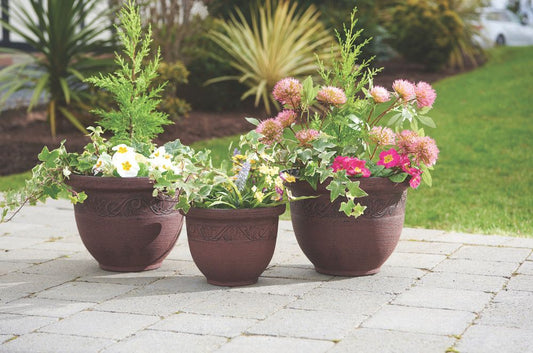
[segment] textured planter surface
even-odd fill
[[[152,197],[153,186],[148,178],[111,178],[71,175],[69,183],[76,191],[85,191],[88,196],[84,203],[74,206],[76,223],[83,243],[102,268],[106,270],[124,272],[149,270],[158,268],[176,243],[183,224],[183,217],[178,211],[174,210],[175,201],[168,199],[156,198]]]
[[[192,257],[197,266],[211,284],[223,286],[238,286],[256,283],[259,277],[269,264],[274,252],[277,235],[279,215],[285,211],[285,205],[265,208],[231,210],[227,209],[208,209],[192,208],[186,215],[187,236]]]
[[[320,184],[316,191],[311,188],[308,183],[299,181],[289,186],[295,196],[314,195],[318,198],[301,200],[291,203],[291,217],[296,238],[302,250],[315,267],[317,271],[322,273],[343,276],[357,276],[377,273],[382,265],[394,251],[402,231],[405,213],[405,206],[408,183],[396,184],[385,178],[361,178],[360,187],[367,192],[368,196],[355,200],[368,207],[364,214],[356,219],[347,216],[339,210],[340,203],[344,201],[339,199],[332,203],[330,201],[330,193],[326,188],[327,184]]]

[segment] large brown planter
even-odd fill
[[[349,217],[339,211],[340,203],[346,200],[337,199],[334,203],[330,203],[330,192],[326,189],[327,183],[319,185],[315,192],[307,182],[297,181],[289,186],[295,196],[313,195],[319,197],[291,202],[291,217],[296,238],[303,252],[314,265],[316,270],[321,273],[342,276],[357,276],[375,274],[394,251],[402,231],[404,220],[408,183],[396,184],[385,178],[360,178],[360,187],[367,192],[368,196],[355,200],[368,207],[363,215],[357,218]]]
[[[285,205],[280,206],[250,209],[210,209],[192,208],[186,215],[186,223],[188,240],[191,254],[194,262],[207,279],[208,283],[221,286],[240,286],[256,283],[259,277],[269,264],[274,252],[277,237],[279,216],[285,211]]]
[[[177,240],[183,224],[183,216],[174,207],[176,200],[152,197],[153,183],[147,178],[129,178],[99,177],[72,175],[68,183],[77,191],[85,191],[88,197],[83,203],[74,205],[75,217],[79,233],[84,244],[93,257],[97,260],[101,268],[105,270],[123,272],[150,270],[158,268],[172,249]]]

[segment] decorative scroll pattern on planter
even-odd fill
[[[133,195],[129,198],[120,200],[98,197],[93,195],[83,202],[83,203],[75,205],[78,212],[90,212],[102,217],[128,217],[141,215],[147,212],[151,212],[156,215],[166,215],[177,211],[173,209],[177,201],[173,199],[163,197],[151,198],[148,200],[142,195]]]
[[[188,237],[195,240],[212,241],[219,241],[223,240],[228,241],[247,241],[268,240],[276,238],[277,232],[277,226],[276,222],[271,222],[252,225],[241,225],[237,224],[219,225],[213,225],[197,223],[192,224],[188,224]]]

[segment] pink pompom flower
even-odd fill
[[[275,99],[282,104],[294,109],[298,107],[301,101],[301,94],[303,87],[301,83],[297,79],[290,77],[281,80],[277,82],[273,89],[272,93]]]
[[[387,127],[378,126],[374,126],[369,133],[369,137],[371,141],[379,146],[385,146],[394,145],[396,140],[394,131]]]
[[[415,91],[416,99],[418,108],[428,107],[432,106],[436,98],[436,93],[432,86],[425,82],[421,81],[416,84]]]
[[[267,145],[271,145],[275,142],[281,142],[282,140],[283,128],[280,122],[276,120],[271,118],[263,121],[257,126],[256,131],[264,136],[259,140]]]
[[[412,152],[414,156],[414,161],[417,163],[423,162],[427,166],[433,166],[436,162],[438,158],[439,150],[434,140],[428,136],[418,137],[414,142],[411,148]]]
[[[331,86],[326,86],[321,89],[318,93],[316,97],[318,101],[329,104],[334,105],[340,105],[345,104],[347,99],[344,91],[340,88],[335,87]]]
[[[404,102],[407,102],[415,98],[415,86],[410,82],[406,80],[398,79],[400,80],[395,80],[392,85],[393,89]]]
[[[304,129],[299,131],[298,131],[295,136],[301,146],[309,146],[312,141],[316,139],[319,135],[320,134],[318,131],[311,129]]]
[[[396,143],[400,154],[406,154],[411,153],[413,152],[413,148],[416,141],[419,136],[415,131],[409,130],[404,130],[402,131],[396,135]]]
[[[371,173],[370,170],[365,167],[366,161],[353,157],[343,156],[337,156],[334,160],[332,167],[333,171],[336,172],[341,170],[345,170],[348,176],[353,176],[370,177]]]
[[[275,119],[281,124],[283,128],[289,127],[290,126],[294,123],[296,122],[297,114],[295,111],[291,110],[284,110],[280,112],[279,112]]]
[[[401,160],[400,156],[394,148],[385,151],[380,152],[379,161],[375,164],[384,166],[386,168],[391,168],[399,166],[402,160]]]
[[[375,86],[370,90],[370,94],[373,98],[376,104],[377,103],[382,103],[386,102],[390,100],[390,94],[384,87],[380,86]]]

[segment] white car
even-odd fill
[[[480,14],[480,19],[478,27],[482,38],[478,39],[483,47],[488,47],[496,45],[523,46],[533,45],[533,27],[522,24],[517,15],[510,11],[505,9],[488,8],[484,8]]]

